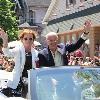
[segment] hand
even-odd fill
[[[90,32],[91,26],[91,20],[87,20],[86,22],[85,20],[84,27],[84,34],[88,34]]]
[[[8,37],[8,36],[6,32],[4,32],[4,30],[0,28],[0,36],[4,41],[6,39],[7,41]]]
[[[0,38],[2,38],[3,42],[3,46],[6,47],[8,46],[8,36],[6,32],[4,32],[4,30],[0,28]]]

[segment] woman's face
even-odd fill
[[[22,42],[26,50],[28,49],[29,50],[30,49],[31,51],[31,47],[32,45],[34,40],[33,39],[33,35],[31,34],[25,34],[23,38],[22,37]]]

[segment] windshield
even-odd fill
[[[38,97],[38,100],[95,100],[100,97],[100,70],[83,70],[85,71],[81,70],[57,70],[59,71],[55,70],[57,71],[52,71],[42,72],[37,75],[36,88],[37,93]],[[96,88],[97,87],[99,88]]]

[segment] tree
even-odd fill
[[[12,3],[12,0],[0,0],[0,27],[4,29],[7,33],[9,38],[9,41],[16,40],[17,39],[17,35],[18,27],[15,13],[13,7],[14,9],[14,3]]]

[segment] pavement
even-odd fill
[[[11,77],[12,73],[13,72],[8,72],[4,70],[0,70],[0,89],[1,89],[7,86],[7,80]],[[25,99],[21,97],[8,97],[1,93],[0,94],[0,100],[28,100],[26,99]]]

